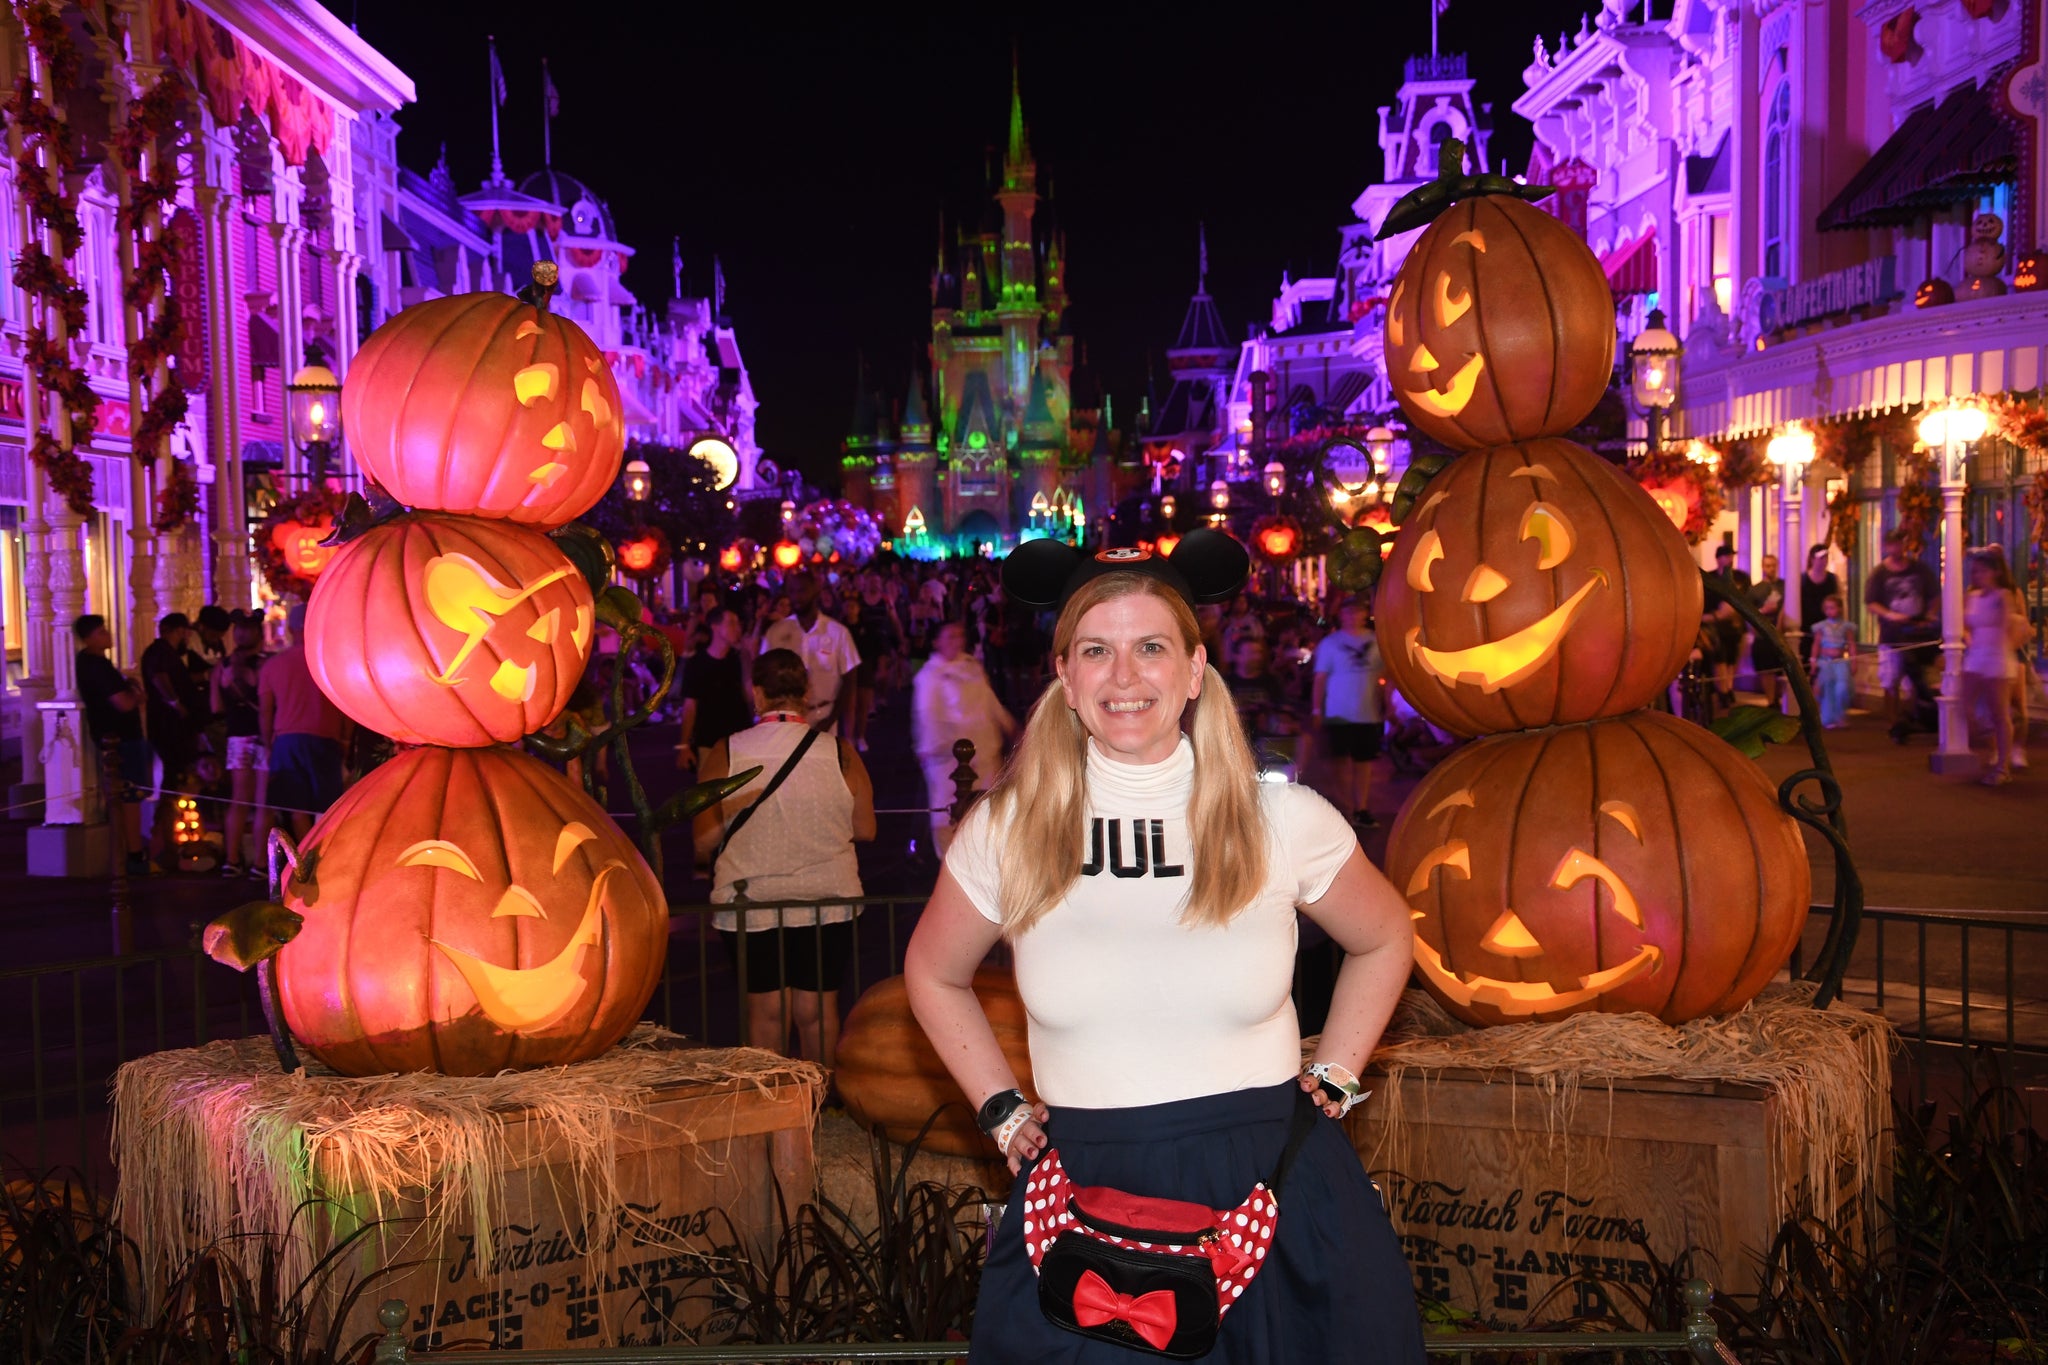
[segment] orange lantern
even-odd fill
[[[472,747],[513,742],[550,724],[566,705],[590,657],[594,634],[594,599],[587,579],[547,536],[506,522],[425,513],[402,517],[374,528],[341,549],[310,598],[306,644],[308,667],[321,690],[350,718],[401,743]]]
[[[271,529],[271,541],[283,559],[285,568],[291,573],[308,580],[316,580],[333,558],[338,547],[321,544],[334,530],[330,517],[310,524],[294,521],[280,522]]]
[[[743,568],[744,557],[740,544],[736,542],[721,550],[718,559],[719,567],[726,572],[738,572]]]
[[[1160,537],[1156,544],[1156,549],[1160,555],[1170,557],[1174,550],[1180,542],[1181,537],[1177,533],[1169,532]]]
[[[1292,560],[1300,552],[1302,541],[1302,529],[1292,517],[1274,516],[1263,519],[1253,528],[1252,537],[1253,543],[1264,557],[1276,563],[1284,563]]]
[[[774,546],[771,557],[778,568],[786,571],[797,567],[803,559],[803,550],[797,543],[785,539]]]
[[[632,538],[619,543],[617,547],[617,561],[621,571],[637,579],[646,580],[656,578],[668,568],[671,554],[667,536],[657,527],[646,527]]]

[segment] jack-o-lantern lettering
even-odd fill
[[[397,501],[414,508],[499,518],[545,530],[564,525],[596,503],[618,475],[625,434],[618,383],[595,343],[573,322],[502,293],[472,293],[423,302],[400,311],[370,336],[351,363],[341,394],[350,446],[365,471]]]
[[[597,1056],[632,1028],[660,978],[667,944],[667,908],[659,886],[639,853],[603,810],[554,769],[513,750],[455,750],[428,747],[405,751],[361,780],[314,826],[283,889],[285,905],[305,918],[302,931],[277,957],[279,998],[292,1033],[317,1057],[345,1075],[414,1069],[479,1076],[510,1067],[566,1064]]]
[[[320,579],[309,606],[306,649],[315,683],[353,720],[401,742],[472,747],[517,740],[548,725],[565,708],[591,654],[595,623],[594,600],[586,579],[547,537],[504,522],[418,513],[375,528],[344,547]]]
[[[1401,406],[1419,428],[1453,448],[1468,449],[1563,434],[1590,415],[1612,376],[1616,338],[1612,296],[1599,262],[1571,229],[1533,205],[1501,195],[1479,195],[1453,205],[1419,234],[1396,277],[1384,318],[1386,373]]]
[[[1465,736],[1621,715],[1647,704],[1683,667],[1696,633],[1704,588],[1681,534],[1640,485],[1570,441],[1550,438],[1464,454],[1438,475],[1395,539],[1376,598],[1379,637],[1389,673],[1406,698],[1435,723]]]
[[[1717,736],[1659,712],[1641,712],[1592,724],[1488,739],[1460,750],[1431,772],[1407,803],[1390,837],[1386,866],[1391,881],[1407,896],[1415,923],[1417,968],[1426,987],[1456,1016],[1478,1025],[1553,1019],[1584,1010],[1652,1012],[1670,1024],[1741,1007],[1772,978],[1801,936],[1810,900],[1810,869],[1801,835],[1754,764]]]

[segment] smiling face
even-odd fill
[[[1639,712],[1597,724],[1491,739],[1459,750],[1433,770],[1410,798],[1389,840],[1388,877],[1407,896],[1416,928],[1416,965],[1427,987],[1456,1016],[1479,1025],[1557,1018],[1583,1010],[1648,1011],[1671,1023],[1738,1008],[1769,982],[1803,929],[1811,887],[1803,840],[1757,768],[1723,740],[1661,713]]]
[[[300,871],[285,884],[285,904],[307,918],[304,929],[279,957],[279,991],[294,1035],[345,1075],[390,1070],[437,1070],[458,1075],[580,1060],[604,1051],[634,1023],[659,977],[666,949],[666,904],[644,860],[604,812],[553,769],[513,750],[408,749],[358,783],[315,826],[301,850]]]
[[[1429,720],[1463,735],[1490,733],[1617,715],[1647,704],[1682,668],[1696,632],[1703,588],[1682,536],[1640,485],[1573,443],[1553,438],[1466,454],[1431,482],[1397,537],[1376,597],[1381,648],[1396,685]]]
[[[1418,236],[1395,279],[1385,312],[1384,347],[1388,376],[1404,411],[1419,428],[1455,449],[1470,449],[1564,433],[1590,415],[1612,376],[1616,336],[1613,303],[1605,273],[1583,241],[1559,220],[1519,200],[1488,196],[1456,203]]]
[[[1206,654],[1194,635],[1192,614],[1149,579],[1135,579],[1142,586],[1111,597],[1120,575],[1107,575],[1088,584],[1063,613],[1055,633],[1056,665],[1066,700],[1096,744],[1112,759],[1131,764],[1154,764],[1171,757],[1179,742],[1181,717],[1187,703],[1199,695]]]

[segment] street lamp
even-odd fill
[[[1375,425],[1366,432],[1365,445],[1370,456],[1374,475],[1382,475],[1386,472],[1395,438],[1393,431],[1384,425]]]
[[[636,458],[627,462],[624,467],[623,482],[625,495],[628,500],[637,503],[645,502],[651,494],[651,471],[649,465],[643,460]]]
[[[1162,496],[1159,506],[1160,515],[1170,527],[1177,512],[1177,502],[1174,494],[1168,493]]]
[[[1210,484],[1210,505],[1219,513],[1228,509],[1230,502],[1230,493],[1228,483],[1219,477]]]
[[[1265,464],[1262,472],[1264,487],[1269,496],[1276,500],[1282,496],[1285,491],[1287,482],[1287,472],[1285,467],[1277,458]]]
[[[1804,538],[1801,534],[1804,472],[1815,456],[1816,448],[1812,432],[1801,423],[1792,423],[1771,439],[1766,448],[1767,461],[1779,470],[1778,541],[1781,579],[1790,585],[1793,565],[1803,563],[1797,548]],[[1781,622],[1789,620],[1791,628],[1786,633],[1788,642],[1796,652],[1799,648],[1801,632],[1799,593],[1788,590],[1781,593]]]
[[[339,440],[341,427],[339,405],[341,383],[315,348],[309,350],[308,363],[297,371],[286,387],[290,422],[294,439],[306,456],[309,476],[315,486],[323,485],[334,444]]]
[[[1633,396],[1645,415],[1648,449],[1653,452],[1660,447],[1665,412],[1675,401],[1678,391],[1682,344],[1665,326],[1665,317],[1661,309],[1652,309],[1646,320],[1647,326],[1630,345]]]
[[[793,523],[796,510],[795,504],[792,500],[786,499],[780,503],[780,519],[785,527]]]
[[[1963,679],[1964,621],[1963,507],[1967,484],[1969,446],[1982,437],[1988,426],[1988,412],[1976,403],[1962,403],[1931,409],[1919,420],[1918,434],[1923,445],[1941,452],[1940,470],[1943,506],[1943,532],[1941,561],[1943,682],[1938,711],[1939,741],[1930,765],[1939,774],[1965,772],[1975,768],[1977,760],[1969,746],[1968,717],[1962,692]]]

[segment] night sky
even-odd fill
[[[1207,222],[1211,290],[1233,334],[1266,317],[1281,273],[1329,274],[1351,200],[1381,172],[1376,107],[1393,99],[1405,55],[1429,51],[1429,0],[1364,0],[1343,4],[1124,4],[817,8],[751,1],[529,6],[489,0],[327,0],[418,84],[418,103],[400,112],[402,159],[424,173],[445,143],[459,187],[470,191],[489,170],[486,33],[496,34],[511,93],[500,118],[507,172],[515,179],[541,164],[540,59],[548,57],[561,100],[552,160],[607,198],[625,242],[639,250],[626,281],[644,302],[670,295],[670,238],[681,234],[688,290],[708,293],[714,252],[723,260],[729,306],[760,402],[758,437],[774,456],[820,474],[834,468],[863,353],[894,403],[929,336],[929,280],[942,210],[949,225],[980,209],[985,166],[1001,153],[1014,43],[1036,159],[1068,241],[1069,325],[1127,421],[1151,374],[1164,397],[1165,356],[1195,283],[1197,222]],[[1577,28],[1586,0],[1453,0],[1442,21],[1442,49],[1469,52],[1480,99],[1495,103],[1494,160],[1517,172],[1528,158],[1529,131],[1510,111],[1536,34]]]

